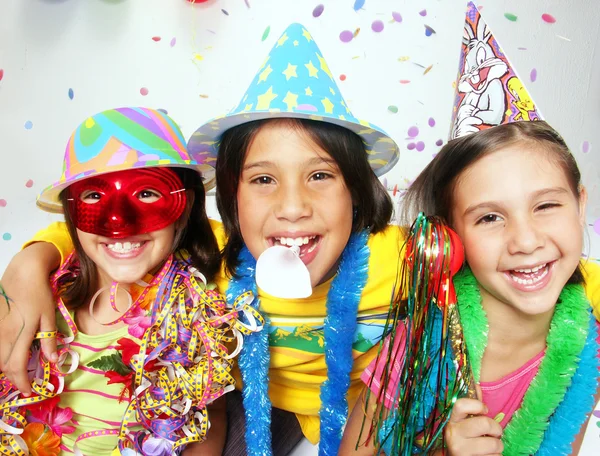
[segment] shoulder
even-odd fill
[[[588,261],[582,264],[582,270],[584,274],[585,282],[585,288],[586,294],[590,302],[597,320],[600,320],[600,265],[592,261]]]
[[[374,251],[379,253],[380,250],[386,250],[394,246],[402,246],[406,238],[406,228],[395,225],[388,225],[385,229],[375,234],[369,235],[368,245],[372,252]]]
[[[209,222],[214,234],[218,244],[219,249],[221,250],[224,248],[226,241],[226,236],[223,224],[219,220],[209,219]]]

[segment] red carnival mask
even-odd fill
[[[170,168],[143,168],[109,173],[80,180],[68,187],[69,211],[75,226],[82,231],[111,238],[123,238],[160,230],[174,223],[183,214],[186,204],[186,192],[178,175]]]

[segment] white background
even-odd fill
[[[236,105],[270,48],[289,23],[302,22],[313,35],[335,76],[347,76],[337,84],[355,115],[375,123],[392,135],[402,148],[400,163],[384,177],[390,190],[406,187],[439,149],[434,142],[447,139],[454,94],[452,85],[457,73],[465,5],[462,0],[367,0],[361,9],[354,11],[355,0],[212,0],[197,6],[183,0],[0,0],[0,68],[4,73],[0,83],[0,273],[23,242],[56,217],[45,214],[34,207],[38,191],[60,177],[64,148],[72,130],[89,115],[108,108],[135,105],[166,109],[181,126],[187,138],[198,125]],[[548,121],[561,132],[577,158],[591,197],[588,207],[589,241],[585,254],[600,258],[600,59],[598,55],[600,10],[593,0],[481,1],[482,13]],[[407,150],[409,126],[418,126],[425,151]],[[342,30],[361,30],[349,44],[338,39]],[[380,34],[370,30],[373,20],[383,20],[385,27]],[[315,19],[311,12],[320,2],[325,5],[322,15]],[[598,442],[600,429],[594,421],[589,427]],[[557,19],[553,25],[542,20],[544,12]],[[402,14],[401,23],[392,21],[392,11]],[[425,24],[437,31],[429,37],[425,33]],[[211,196],[210,216],[218,217]],[[530,72],[537,69],[537,80],[530,83]],[[507,20],[505,13],[517,15],[517,21]],[[583,153],[583,141],[589,142],[589,152]],[[142,87],[149,89],[146,97],[139,94]],[[435,127],[428,126],[428,118],[435,118]],[[396,105],[397,114],[387,109]],[[262,40],[268,26],[271,32]]]

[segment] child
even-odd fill
[[[220,267],[220,254],[204,208],[204,189],[198,164],[188,156],[180,130],[167,115],[147,108],[110,109],[89,118],[76,129],[67,145],[62,179],[42,192],[37,204],[46,211],[63,212],[75,249],[52,279],[60,313],[57,319],[58,332],[38,333],[37,339],[56,337],[59,347],[57,362],[48,364],[35,346],[29,362],[31,386],[36,395],[25,399],[2,380],[3,429],[2,444],[6,454],[16,454],[24,446],[34,453],[38,447],[53,455],[82,451],[87,454],[131,453],[149,455],[179,454],[191,443],[184,454],[191,454],[198,442],[207,441],[195,450],[207,454],[220,454],[225,427],[221,396],[233,387],[231,355],[225,347],[243,327],[234,312],[206,282]],[[189,253],[185,261],[171,254],[179,248]],[[209,425],[207,409],[213,426],[210,439],[206,440]]]
[[[468,268],[455,279],[459,310],[473,373],[483,393],[480,399],[458,399],[445,431],[447,451],[450,455],[491,454],[513,454],[576,454],[584,431],[582,427],[593,406],[592,398],[598,386],[598,347],[596,340],[598,328],[582,288],[583,278],[579,258],[582,247],[586,195],[575,161],[562,140],[546,123],[541,121],[516,123],[500,126],[450,142],[420,175],[407,192],[406,201],[410,208],[419,207],[448,219],[463,241]],[[362,421],[362,404],[357,403],[344,438],[348,455],[356,442]],[[373,371],[371,366],[362,377],[368,383]],[[373,454],[373,447],[366,446],[358,454]],[[392,376],[397,376],[403,367],[392,367]],[[387,401],[386,407],[395,408],[393,402]],[[392,398],[396,394],[394,389],[386,395]]]
[[[405,211],[411,219],[419,211],[439,216],[448,221],[464,243],[467,267],[454,278],[459,312],[470,365],[478,388],[477,398],[462,398],[457,400],[444,431],[445,455],[577,454],[592,407],[600,397],[598,386],[598,326],[583,290],[584,272],[591,264],[580,264],[585,223],[586,194],[576,162],[562,138],[543,121],[512,123],[515,119],[509,110],[499,126],[488,127],[482,115],[477,122],[455,114],[453,134],[461,131],[469,123],[481,127],[448,143],[412,184],[405,197]],[[372,394],[368,404],[358,401],[347,426],[343,446],[344,454],[371,454],[379,448],[387,454],[413,454],[413,448],[395,446],[400,434],[409,432],[396,417],[403,415],[404,405],[395,401],[399,391],[393,383],[408,366],[404,361],[403,337],[397,337],[392,345],[399,361],[387,367],[375,362],[363,373],[363,379],[378,396],[383,388],[383,404],[391,418],[385,425],[378,423],[373,427],[385,430],[364,446],[364,434],[356,448],[364,414],[369,425],[377,405]],[[478,30],[484,30],[484,23],[471,3],[468,16]],[[491,35],[486,35],[490,49],[499,49]],[[458,96],[457,114],[468,100]],[[478,45],[467,43],[467,54]],[[506,76],[506,80],[516,77],[511,69]],[[534,105],[532,118],[540,119]],[[588,275],[589,284],[598,279]],[[505,66],[509,68],[509,62],[501,55]],[[389,387],[380,383],[386,377]]]
[[[286,454],[300,436],[291,428],[300,425],[303,434],[314,443],[320,441],[320,454],[337,455],[343,424],[361,388],[360,374],[376,355],[389,305],[390,293],[398,277],[397,262],[404,230],[388,225],[392,210],[390,198],[376,177],[394,165],[398,154],[396,143],[376,127],[354,117],[348,109],[326,63],[308,31],[297,23],[284,32],[235,111],[202,126],[188,143],[193,156],[217,158],[217,197],[224,228],[217,231],[217,238],[228,236],[224,251],[226,270],[215,281],[231,300],[247,289],[260,296],[260,309],[269,321],[268,332],[248,338],[240,361],[247,418],[247,451],[241,441],[238,454],[271,454],[269,425],[281,422],[280,410],[294,413],[284,429],[273,432],[273,454]],[[309,270],[313,291],[308,299],[281,299],[255,289],[254,274],[255,261],[269,246],[300,244],[300,255]],[[63,234],[52,228],[35,239],[54,242],[64,253],[70,249]],[[51,266],[55,260],[45,246],[32,246],[37,250],[36,266],[45,261]],[[26,248],[11,268],[11,276],[19,277],[20,264],[31,264]],[[233,422],[240,408],[230,411],[230,433],[243,429],[243,420]],[[31,302],[36,312],[27,324],[34,328],[39,320],[39,302]],[[240,437],[228,435],[228,443]],[[3,281],[6,289],[16,288]],[[214,143],[220,139],[218,154]],[[268,418],[273,403],[273,419]]]

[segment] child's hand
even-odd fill
[[[456,401],[449,421],[444,431],[447,448],[445,455],[450,456],[467,456],[471,455],[502,456],[503,444],[501,440],[502,428],[499,423],[485,415],[488,410],[484,403],[476,399],[461,398]]]
[[[9,299],[10,312],[4,297],[0,296],[0,360],[0,369],[13,384],[23,393],[28,395],[32,392],[27,373],[27,365],[29,353],[34,336],[37,331],[56,331],[55,306],[49,281],[49,272],[58,265],[60,257],[54,246],[44,243],[36,243],[19,252],[13,259],[2,276],[2,286]],[[47,359],[56,362],[56,338],[41,340],[42,350]]]

